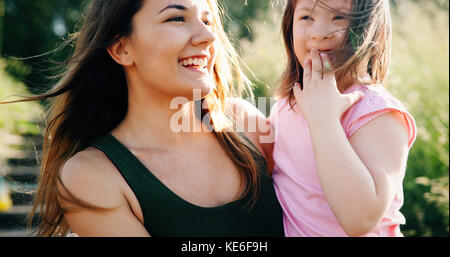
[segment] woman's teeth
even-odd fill
[[[190,67],[191,68],[196,67],[205,68],[207,65],[207,58],[186,58],[188,59],[181,60],[178,62],[182,65],[186,67]]]

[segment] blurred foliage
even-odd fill
[[[392,60],[388,89],[405,104],[416,120],[418,131],[417,139],[411,150],[404,184],[405,202],[402,212],[406,216],[407,224],[402,229],[405,236],[449,236],[449,180],[448,175],[449,159],[448,154],[449,70],[449,0],[391,0],[393,17],[394,33]],[[0,98],[19,92],[26,92],[25,84],[33,94],[51,86],[46,76],[53,75],[47,57],[61,62],[70,53],[66,51],[38,58],[17,59],[12,57],[28,57],[42,54],[55,49],[68,33],[72,33],[81,16],[81,11],[89,0],[0,0],[0,52],[4,57],[4,62],[0,61]],[[224,24],[227,31],[249,69],[247,71],[255,86],[255,96],[272,96],[276,82],[284,69],[285,61],[285,53],[280,32],[281,10],[284,0],[221,0],[225,15]],[[42,111],[39,107],[28,105],[13,104],[0,107],[0,129],[5,128],[21,132],[33,132],[33,125],[27,121],[31,120],[29,110]],[[7,71],[15,80],[6,75],[3,70]],[[4,17],[2,17],[2,4],[4,4]]]
[[[3,39],[3,45],[2,54],[7,60],[6,70],[9,74],[18,79],[25,82],[27,86],[32,93],[40,93],[49,88],[48,77],[54,75],[55,69],[51,69],[53,61],[63,61],[69,54],[68,49],[56,54],[49,55],[39,58],[28,58],[46,53],[56,48],[67,34],[73,32],[76,23],[80,20],[82,7],[88,2],[77,0],[43,0],[39,1],[19,0],[0,0],[5,2],[4,30]]]
[[[393,37],[393,56],[390,74],[389,90],[401,99],[415,118],[418,131],[417,139],[410,153],[407,172],[404,183],[405,197],[405,204],[402,211],[405,215],[407,223],[403,229],[406,235],[417,236],[449,236],[449,88],[449,17],[447,0],[447,9],[441,9],[441,5],[436,5],[431,1],[423,1],[418,4],[404,3],[397,7],[393,19],[394,28]],[[432,15],[423,16],[424,12]]]
[[[44,114],[43,109],[37,102],[23,102],[21,103],[16,103],[12,104],[0,105],[0,134],[6,131],[10,133],[19,134],[30,134],[39,135],[40,133],[39,127],[36,124],[41,122]],[[26,86],[9,75],[5,71],[5,61],[0,58],[0,101],[11,101],[15,99],[13,95],[29,95]]]
[[[256,20],[262,19],[270,6],[273,6],[274,2],[273,0],[235,0],[231,1],[222,1],[220,2],[224,8],[223,7],[224,12],[223,13],[225,17],[224,24],[225,28],[233,38],[244,39],[242,38],[252,39],[251,28],[250,24]]]

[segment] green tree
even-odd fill
[[[0,0],[0,57],[2,56],[3,52],[3,44],[4,26],[4,21],[5,9],[5,5],[4,0]]]
[[[36,93],[49,86],[47,77],[53,75],[50,69],[51,65],[46,58],[49,57],[56,61],[61,61],[66,58],[68,51],[59,52],[59,55],[52,55],[41,58],[29,58],[20,61],[15,58],[24,58],[43,54],[57,47],[68,33],[73,31],[75,25],[79,20],[81,16],[81,10],[86,1],[72,0],[44,0],[40,1],[18,0],[0,0],[5,2],[5,8],[3,42],[3,51],[4,55],[7,59],[7,72],[26,83],[31,92]]]

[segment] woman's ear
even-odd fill
[[[134,60],[131,54],[130,50],[129,41],[127,38],[123,37],[107,48],[107,50],[112,59],[122,66],[126,66],[126,67],[130,66],[134,64]]]

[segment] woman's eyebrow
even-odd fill
[[[182,5],[174,4],[171,5],[169,5],[160,11],[159,14],[165,11],[165,10],[173,8],[174,9],[182,10],[186,10],[188,8]]]

